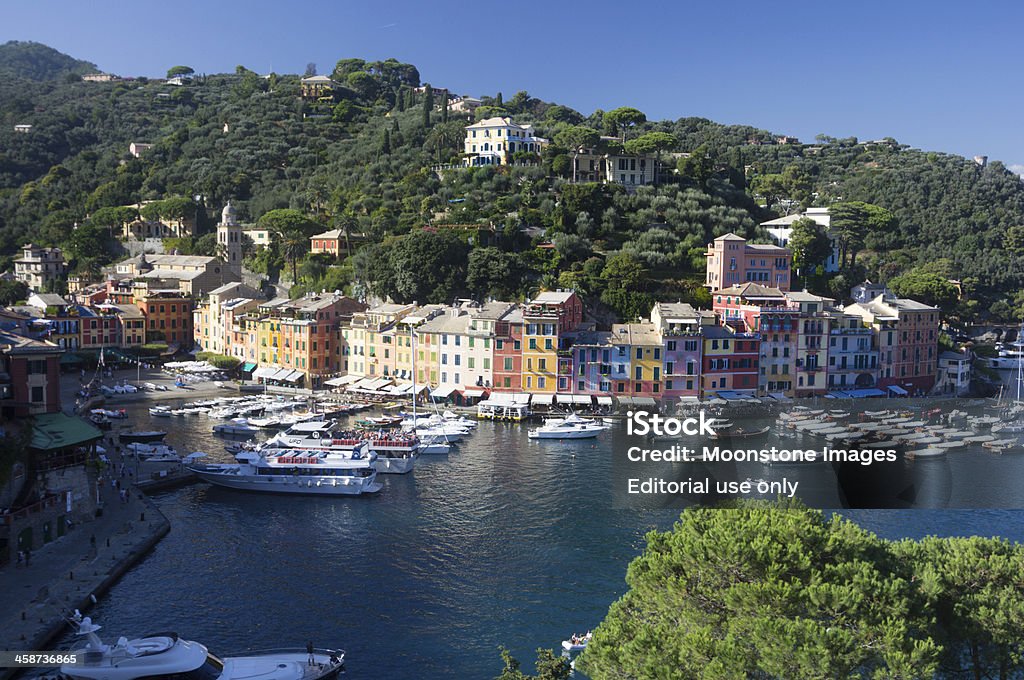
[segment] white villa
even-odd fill
[[[808,218],[813,220],[824,229],[832,243],[832,254],[826,261],[824,267],[826,272],[833,273],[839,271],[840,261],[840,248],[836,236],[830,232],[831,217],[828,208],[808,208],[804,213],[797,213],[761,223],[766,229],[776,244],[782,247],[786,247],[792,234],[792,224],[799,219]]]
[[[493,117],[473,124],[466,127],[464,155],[466,166],[505,165],[512,163],[512,155],[518,152],[540,153],[549,141],[535,136],[532,125],[517,125],[509,117]]]

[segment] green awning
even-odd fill
[[[34,416],[32,438],[30,448],[34,450],[47,452],[60,450],[100,440],[103,436],[101,431],[80,418],[71,417],[61,413],[51,413]]]
[[[76,354],[68,352],[65,352],[61,357],[59,363],[62,365],[74,365],[82,363],[83,359]]]
[[[245,373],[249,373],[253,371],[257,366],[257,364],[252,362],[245,362],[242,366],[241,371]]]

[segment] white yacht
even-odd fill
[[[343,670],[344,652],[339,650],[309,649],[280,650],[262,653],[255,652],[248,656],[218,658],[200,643],[181,639],[174,633],[160,633],[130,640],[122,636],[114,645],[104,644],[96,634],[100,627],[76,611],[74,619],[78,634],[86,638],[86,643],[70,651],[77,652],[77,661],[60,666],[61,676],[75,680],[134,680],[160,678],[175,678],[194,680],[323,680],[334,677]]]
[[[254,436],[259,432],[259,428],[253,427],[246,418],[234,418],[226,423],[219,423],[213,426],[212,431],[217,434],[232,436],[245,436],[250,437]]]
[[[235,458],[240,462],[233,464],[194,464],[189,467],[199,478],[210,483],[237,489],[267,492],[324,495],[355,495],[378,492],[383,486],[376,481],[375,455],[364,443],[347,452],[331,450],[265,447],[253,452],[239,452]]]
[[[571,414],[563,419],[549,419],[540,427],[529,430],[528,437],[536,439],[576,439],[593,438],[608,428],[602,423],[584,418]]]

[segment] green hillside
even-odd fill
[[[0,45],[0,74],[4,79],[15,78],[36,81],[53,81],[97,71],[98,67],[90,62],[75,59],[43,44],[33,42],[10,41]]]
[[[650,121],[633,109],[585,114],[520,93],[487,97],[478,115],[509,115],[555,141],[540,158],[521,157],[522,166],[434,172],[432,165],[458,163],[466,120],[429,105],[414,65],[345,59],[329,74],[341,84],[333,98],[311,102],[300,97],[300,75],[256,75],[240,66],[235,73],[199,77],[179,86],[143,80],[105,83],[0,79],[0,255],[10,257],[25,240],[64,246],[78,271],[95,270],[119,256],[108,231],[139,216],[127,206],[140,201],[174,199],[148,208],[145,217],[198,217],[208,232],[220,207],[230,198],[244,221],[262,221],[276,232],[271,250],[249,255],[250,268],[300,281],[294,290],[329,288],[391,295],[395,300],[444,301],[460,296],[525,296],[541,287],[571,286],[583,292],[593,312],[630,316],[644,312],[654,298],[704,301],[702,248],[712,237],[731,231],[764,240],[757,223],[781,214],[782,206],[830,205],[841,215],[846,267],[837,277],[811,272],[806,284],[813,289],[840,295],[865,275],[936,303],[965,318],[1014,319],[1024,309],[1024,186],[998,162],[982,167],[959,156],[914,150],[890,140],[870,144],[825,138],[813,144],[775,144],[776,135],[753,127],[721,125],[702,118]],[[601,144],[659,153],[667,168],[660,185],[628,194],[619,187],[571,183],[571,144],[598,133],[620,137]],[[356,254],[342,261],[306,254],[308,234],[342,228]],[[214,252],[211,237],[173,244],[182,252]],[[126,153],[132,141],[156,145],[139,160]],[[15,124],[32,124],[32,134],[15,134]]]

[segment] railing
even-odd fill
[[[53,495],[42,499],[30,505],[26,506],[2,516],[3,523],[9,526],[16,520],[24,519],[45,509],[56,506],[62,499],[63,495]]]

